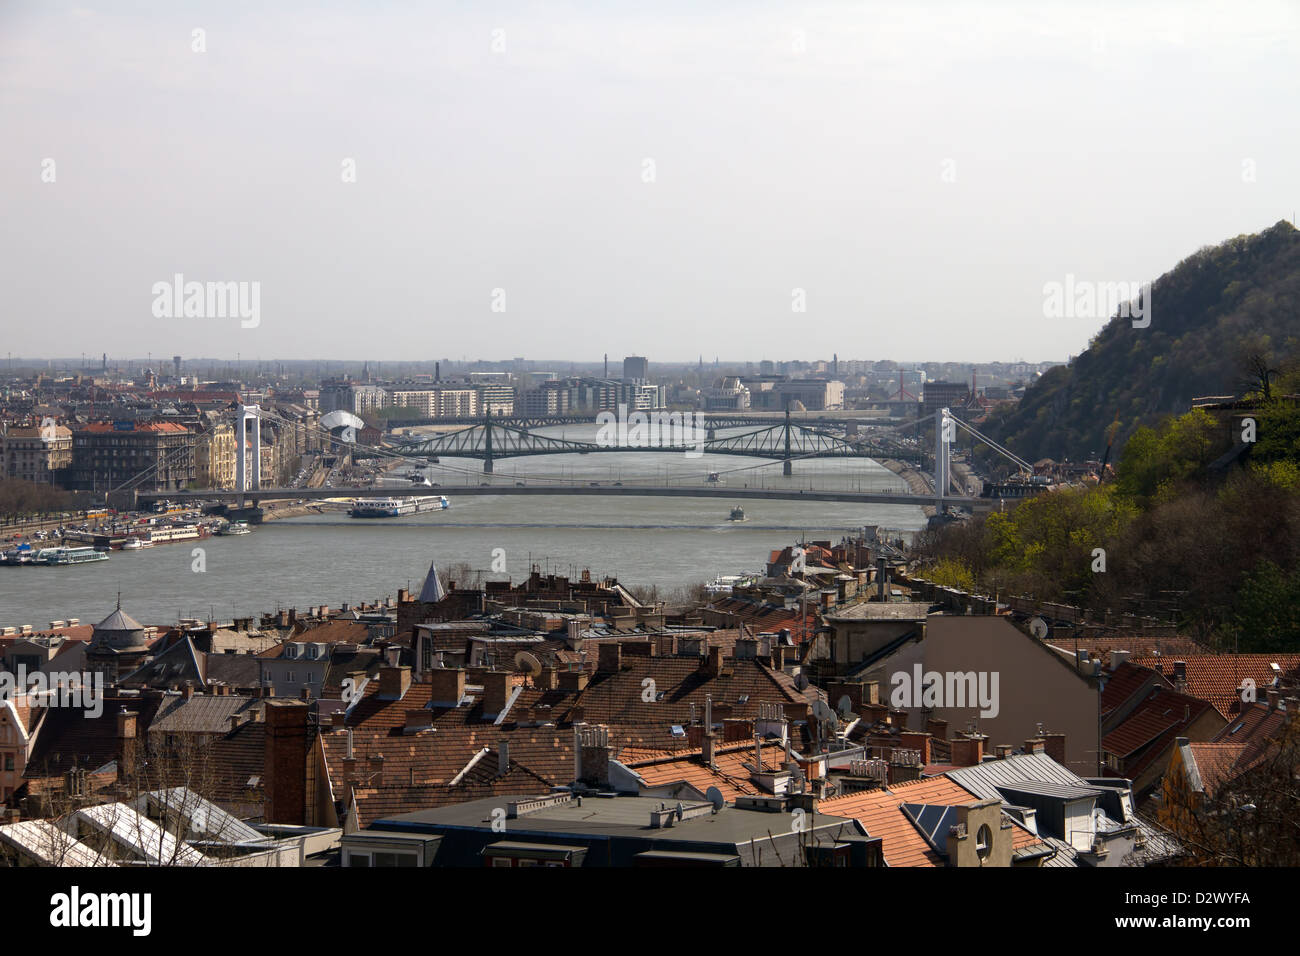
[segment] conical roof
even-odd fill
[[[93,631],[100,632],[143,631],[143,626],[132,618],[118,607],[110,615],[94,626]]]
[[[128,615],[119,607],[93,628],[91,645],[107,645],[118,650],[131,648],[144,647],[146,643],[143,626]]]
[[[426,603],[432,603],[439,602],[445,598],[446,591],[441,582],[436,569],[436,563],[431,563],[419,596],[419,601]]]

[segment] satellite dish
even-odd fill
[[[852,712],[852,702],[848,695],[843,695],[839,700],[837,706],[838,713],[841,715],[847,715]]]
[[[806,675],[801,671],[795,678],[795,686],[800,691],[806,690],[809,685],[809,681]]]
[[[715,813],[723,809],[726,801],[718,788],[714,786],[710,786],[705,793],[705,797],[713,806]]]
[[[1047,623],[1040,617],[1036,616],[1029,621],[1029,629],[1031,634],[1036,638],[1043,641],[1047,638],[1049,629]]]
[[[542,666],[538,659],[532,653],[525,651],[520,651],[514,657],[514,663],[517,670],[525,672],[529,677],[536,677],[541,674]]]
[[[825,722],[831,722],[837,720],[835,712],[823,701],[819,700],[814,703],[812,708],[814,716],[819,720]]]

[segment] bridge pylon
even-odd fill
[[[245,504],[242,492],[259,489],[261,476],[260,459],[260,405],[242,405],[238,407],[236,426],[236,491],[242,493],[237,500],[238,506],[242,508]],[[250,420],[252,424],[250,443],[248,424]]]
[[[792,459],[791,448],[792,444],[790,411],[788,403],[785,409],[784,436],[784,444],[783,475],[788,476],[792,475]]]

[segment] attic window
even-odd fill
[[[992,849],[992,834],[990,828],[986,825],[981,825],[977,832],[975,850],[981,861],[986,860],[990,854]]]

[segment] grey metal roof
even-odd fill
[[[1007,784],[1020,784],[1030,781],[1045,783],[1054,783],[1066,786],[1086,786],[1083,780],[1044,753],[1013,755],[1003,759],[985,761],[977,765],[955,769],[946,773],[950,778],[983,799],[1004,799],[997,786]]]
[[[1037,793],[1049,793],[1054,785],[1064,792],[1087,790],[1091,795],[1100,795],[1103,789],[1092,786],[1044,753],[1013,755],[1003,759],[985,761],[977,765],[948,771],[946,775],[981,798],[996,798],[1013,805],[1017,802],[1006,798],[1003,789]],[[1158,857],[1176,853],[1177,845],[1135,813],[1131,822],[1115,821],[1098,808],[1094,813],[1098,831],[1106,833],[1136,827],[1146,839],[1148,856]],[[1076,866],[1077,851],[1066,841],[1040,833],[1039,837],[1059,849],[1056,857],[1044,863],[1049,866]]]
[[[1030,780],[1021,782],[1001,784],[998,789],[1004,794],[1009,792],[1034,794],[1070,800],[1095,799],[1102,794],[1102,790],[1092,787],[1071,785],[1052,782]]]

